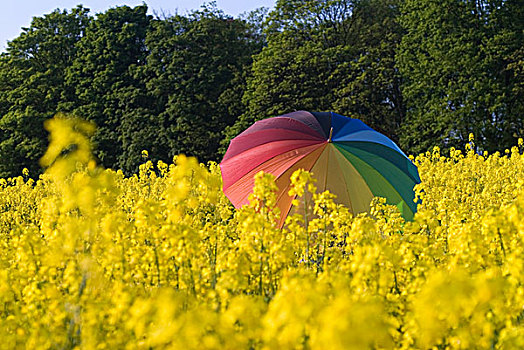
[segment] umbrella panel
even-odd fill
[[[235,138],[235,142],[230,143],[230,145],[223,159],[225,161],[234,157],[255,147],[265,144],[269,144],[276,141],[293,140],[305,140],[316,141],[319,143],[324,142],[325,140],[315,135],[307,134],[303,132],[299,131],[280,129],[265,129],[252,133],[242,134]]]
[[[243,177],[249,172],[267,161],[284,154],[309,146],[311,146],[320,143],[315,140],[283,140],[257,146],[239,154],[222,162],[220,166],[224,180],[222,189],[227,190],[230,186]]]
[[[392,162],[373,153],[354,147],[347,145],[339,145],[339,146],[367,164],[383,177],[395,190],[408,205],[412,211],[416,211],[416,204],[411,200],[411,206],[407,202],[413,197],[413,188],[416,183],[408,174],[404,172]]]
[[[290,117],[281,116],[262,120],[255,122],[251,127],[246,130],[240,135],[245,136],[262,130],[271,129],[275,130],[276,129],[290,130],[305,133],[303,134],[311,135],[323,140],[325,139],[323,132],[315,125],[311,125],[305,124],[301,121]]]
[[[357,142],[347,143],[337,143],[337,147],[340,147],[347,151],[369,165],[384,177],[407,203],[412,211],[416,211],[416,204],[412,201],[413,195],[413,187],[420,182],[416,169],[409,159],[403,157],[396,152],[384,146],[378,145],[374,145],[368,142]]]
[[[340,152],[332,143],[328,143],[316,162],[311,169],[312,174],[317,180],[316,185],[318,193],[328,190],[336,196],[335,203],[346,205],[354,213],[368,211],[373,195],[367,184],[360,174],[355,168]],[[299,205],[294,207],[290,210],[290,214],[297,213],[304,214],[304,200],[300,200]],[[306,194],[306,201],[312,204],[312,194]]]
[[[333,145],[328,143],[328,145],[320,158],[311,171],[313,175],[317,180],[316,187],[317,185],[317,192],[322,192],[328,190],[337,196],[336,202],[346,205],[351,208],[351,202],[350,195],[345,185],[345,181],[342,168],[341,168],[339,163],[335,157]]]
[[[283,115],[283,117],[291,118],[300,122],[306,125],[317,132],[318,134],[322,135],[324,140],[328,138],[330,126],[330,118],[326,120],[326,118],[320,118],[316,113],[312,113],[305,111],[296,111],[291,113]]]
[[[344,177],[344,183],[347,189],[351,199],[351,204],[350,208],[353,213],[358,213],[368,211],[369,209],[372,198],[374,197],[368,185],[357,170],[342,154],[333,144],[334,156],[342,169],[342,173]]]
[[[379,171],[363,161],[349,151],[339,145],[335,145],[342,155],[352,164],[362,177],[375,196],[385,197],[388,204],[392,204],[397,206],[405,218],[409,220],[413,217],[413,211],[397,190],[393,186]]]
[[[234,183],[224,190],[224,192],[234,205],[238,208],[248,203],[248,199],[249,195],[252,191],[254,183],[254,177],[258,172],[262,171],[273,174],[277,178],[285,173],[303,158],[312,153],[319,150],[323,144],[315,144],[287,152],[274,157],[258,166],[247,173]]]
[[[324,153],[327,145],[324,143],[312,152],[291,167],[282,174],[276,178],[276,184],[279,189],[277,193],[277,206],[280,210],[280,219],[278,224],[280,228],[283,226],[285,219],[288,215],[292,207],[292,201],[295,197],[288,194],[291,185],[290,178],[293,173],[297,170],[302,169],[310,171],[322,153]]]

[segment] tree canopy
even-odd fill
[[[460,146],[467,142],[469,133],[475,134],[479,144],[486,150],[492,151],[515,144],[515,138],[524,136],[523,99],[519,97],[523,77],[518,75],[523,63],[522,56],[524,25],[524,14],[522,2],[518,0],[472,1],[443,0],[439,1],[407,0],[402,5],[401,22],[405,31],[397,55],[397,65],[404,80],[402,90],[407,107],[407,119],[402,126],[401,145],[415,152],[423,151],[432,145],[441,145],[447,147]]]
[[[129,173],[136,171],[141,161],[141,150],[148,150],[152,160],[169,160],[179,152],[198,157],[200,161],[219,160],[231,139],[256,120],[302,109],[313,111],[332,111],[362,120],[398,143],[408,153],[422,152],[435,145],[445,148],[460,146],[467,142],[469,133],[475,134],[477,147],[489,151],[510,147],[524,134],[524,6],[520,0],[277,0],[273,10],[259,9],[237,18],[227,15],[212,2],[193,12],[160,17],[149,15],[146,5],[116,7],[95,15],[82,6],[67,10],[57,10],[34,19],[0,56],[0,177],[18,175],[25,166],[35,175],[41,172],[38,161],[48,144],[43,122],[60,111],[94,122],[98,128],[92,139],[96,146],[95,155],[104,166],[122,169]]]

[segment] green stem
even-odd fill
[[[305,230],[307,242],[306,253],[307,268],[308,267],[309,269],[310,265],[309,253],[310,247],[310,239],[308,229],[308,220],[307,209],[308,205],[307,200],[307,194],[305,190],[304,193],[304,212]],[[307,185],[306,183],[306,187],[307,189]]]
[[[500,246],[503,253],[504,257],[506,257],[506,253],[505,248],[503,242],[502,236],[500,232],[500,229],[497,229],[497,231],[500,243]]]
[[[327,249],[327,225],[325,217],[324,219],[324,239],[323,246],[322,263],[322,269],[323,269],[325,261]]]
[[[264,250],[263,239],[261,239],[260,252],[260,257],[259,276],[259,292],[261,296],[263,293],[263,251]]]
[[[161,283],[160,282],[161,278],[160,273],[159,259],[157,249],[157,247],[156,242],[153,246],[154,253],[155,257],[155,262],[157,273],[157,284],[159,287]]]

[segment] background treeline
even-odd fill
[[[186,15],[148,16],[146,6],[114,8],[94,16],[81,6],[68,11],[56,11],[33,20],[0,56],[0,177],[18,175],[25,166],[34,174],[40,173],[38,162],[48,143],[42,123],[60,111],[92,121],[99,127],[93,139],[97,146],[96,155],[104,166],[134,172],[141,161],[141,151],[147,149],[153,160],[167,160],[179,153],[197,156],[200,161],[219,160],[231,138],[255,120],[302,109],[316,111],[333,111],[361,119],[397,142],[409,153],[424,151],[435,144],[445,148],[464,145],[470,132],[475,133],[477,145],[486,151],[499,150],[515,144],[515,138],[524,136],[524,4],[522,0],[490,1],[474,0],[278,0],[271,13],[261,9],[237,18],[227,16],[212,3]]]

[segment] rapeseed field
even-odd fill
[[[88,140],[94,129],[90,124],[73,119],[55,118],[46,124],[51,136],[49,149],[41,161],[47,172],[35,182],[25,170],[20,177],[0,180],[0,348],[57,349],[504,349],[524,348],[524,160],[522,139],[512,149],[493,154],[478,154],[472,139],[465,149],[442,154],[438,148],[413,158],[423,181],[415,189],[419,207],[414,222],[405,222],[396,208],[376,197],[368,214],[352,215],[345,206],[336,205],[330,193],[315,193],[315,180],[309,172],[299,171],[293,175],[291,193],[297,195],[297,205],[303,209],[288,218],[284,229],[277,229],[273,176],[259,173],[250,205],[235,211],[222,192],[220,170],[215,162],[205,165],[181,155],[170,164],[150,162],[146,151],[139,173],[132,176],[96,166]]]

